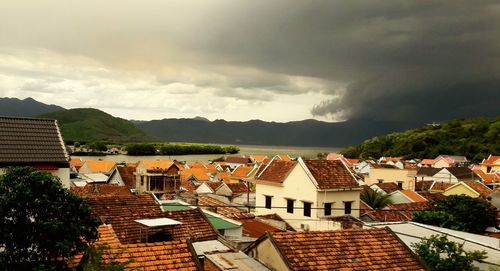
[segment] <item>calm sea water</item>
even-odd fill
[[[240,151],[237,155],[262,155],[273,156],[279,154],[287,154],[292,157],[296,157],[300,156],[304,158],[316,158],[317,154],[321,152],[338,152],[341,148],[319,147],[299,147],[277,146],[268,146],[246,145],[239,145]],[[186,161],[188,164],[196,162],[207,162],[222,156],[223,155],[218,154],[212,155],[175,155],[137,156],[119,155],[97,156],[71,156],[74,157],[79,157],[83,160],[112,160],[118,162],[136,162],[140,160],[165,159],[182,161]]]

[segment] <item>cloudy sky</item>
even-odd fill
[[[153,119],[203,116],[209,119],[287,121],[315,118],[319,120],[334,121],[358,118],[403,121],[409,120],[436,121],[459,117],[500,116],[500,5],[499,1],[388,1],[289,1],[240,1],[236,0],[218,1],[152,1],[103,1],[97,0],[75,1],[16,1],[0,2],[0,97],[32,98],[68,108],[93,107],[127,119]]]

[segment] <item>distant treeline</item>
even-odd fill
[[[235,146],[221,146],[217,145],[195,144],[165,144],[157,146],[153,144],[142,143],[128,145],[126,148],[128,155],[179,155],[202,154],[234,154],[239,152],[239,148]]]
[[[479,119],[453,120],[440,125],[427,125],[421,128],[386,135],[369,139],[357,146],[348,148],[341,152],[347,157],[353,157],[366,159],[371,158],[378,158],[382,156],[402,156],[407,159],[414,158],[434,158],[441,154],[456,155],[463,155],[475,162],[479,162],[490,154],[500,154],[500,117],[487,119],[483,118]]]

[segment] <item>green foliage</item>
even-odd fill
[[[422,259],[431,270],[436,271],[446,271],[455,270],[466,271],[479,270],[478,268],[473,266],[473,261],[480,261],[486,259],[486,251],[465,251],[463,248],[463,244],[458,243],[448,240],[446,236],[432,235],[431,237],[425,238],[419,243],[412,244],[416,254]]]
[[[439,126],[428,125],[420,128],[398,133],[393,133],[380,137],[376,137],[366,140],[358,146],[346,148],[341,152],[344,156],[352,158],[357,157],[365,159],[374,158],[378,158],[382,156],[402,156],[405,158],[434,158],[440,154],[459,155],[465,156],[477,162],[491,153],[500,153],[500,117],[489,119],[483,118],[479,119],[461,120],[453,120]]]
[[[129,145],[125,148],[127,152],[128,155],[155,155],[157,154],[157,150],[154,144],[147,144],[139,143],[137,144],[133,144]]]
[[[490,203],[478,198],[473,198],[463,195],[451,195],[444,199],[437,201],[427,210],[415,212],[412,219],[413,221],[452,229],[474,233],[483,233],[486,228],[490,226],[496,226],[496,210]]]
[[[87,148],[91,150],[96,151],[104,152],[108,150],[108,149],[105,143],[101,142],[92,142],[87,145]]]
[[[177,155],[200,154],[224,154],[228,153],[233,154],[239,152],[239,148],[235,146],[221,146],[215,145],[193,144],[165,144],[160,147],[160,154],[165,155]]]
[[[152,140],[152,137],[148,135],[128,120],[114,117],[100,110],[89,108],[81,108],[75,109],[64,110],[45,114],[38,116],[44,118],[57,119],[64,138],[67,142],[78,141],[92,142],[99,141],[128,142],[140,142]]]
[[[57,179],[47,172],[36,171],[29,167],[17,167],[8,169],[5,175],[0,176],[0,237],[0,270],[29,270],[38,265],[40,270],[62,270],[61,266],[53,267],[58,262],[50,262],[56,259],[64,259],[82,251],[86,248],[88,243],[96,239],[99,222],[92,216],[90,207],[86,204],[85,200],[73,194],[63,187]]]
[[[381,209],[388,205],[392,203],[390,199],[388,194],[384,194],[381,192],[374,191],[374,190],[370,188],[367,188],[362,191],[360,195],[360,199],[366,203],[366,204],[375,209]]]

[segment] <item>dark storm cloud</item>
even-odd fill
[[[383,120],[406,120],[438,121],[450,118],[499,114],[500,93],[500,3],[496,1],[391,1],[387,0],[373,1],[233,1],[97,1],[89,0],[84,2],[56,1],[22,3],[14,2],[0,5],[0,47],[13,48],[44,48],[64,55],[81,56],[94,60],[107,70],[122,69],[140,70],[150,74],[158,88],[178,83],[191,86],[182,88],[178,92],[197,91],[201,88],[214,89],[214,96],[234,97],[241,100],[276,101],[283,95],[301,95],[312,93],[320,97],[328,94],[331,98],[311,104],[311,114],[318,116],[330,116],[335,119],[372,118]]]

